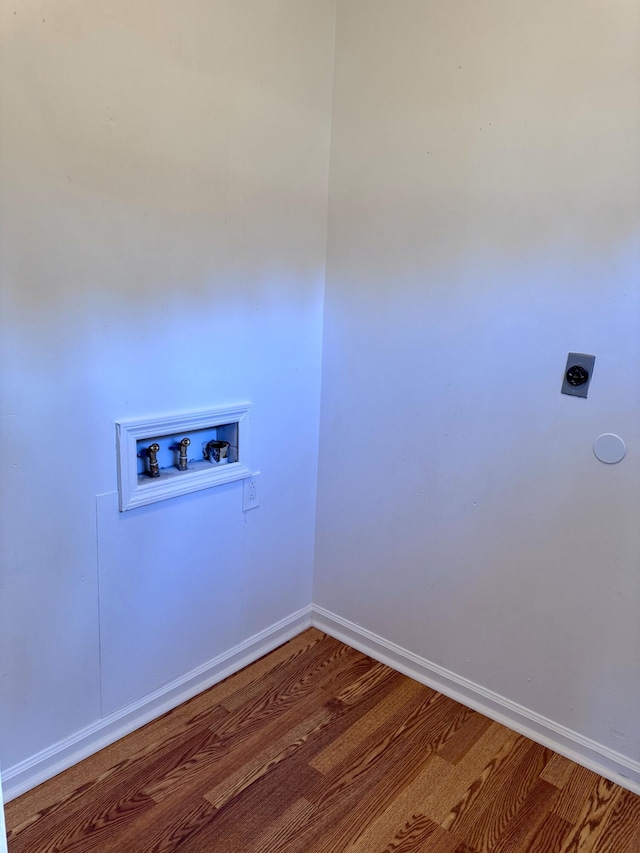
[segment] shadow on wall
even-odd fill
[[[218,307],[241,300],[259,309],[278,295],[294,301],[302,299],[299,279],[324,275],[331,60],[325,46],[333,21],[324,8],[313,11],[293,3],[209,4],[189,0],[179,10],[141,3],[134,9],[122,0],[89,11],[68,0],[38,13],[37,7],[0,12],[3,31],[0,68],[3,135],[0,162],[3,185],[2,206],[3,278],[31,323],[37,313],[65,312],[89,291],[112,303],[118,298],[142,313],[160,304],[176,312],[188,297],[207,300],[215,295]]]

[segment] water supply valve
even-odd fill
[[[177,467],[179,471],[184,471],[188,470],[188,464],[187,449],[191,443],[191,441],[188,437],[184,437],[178,444],[171,445],[170,449],[179,451]]]
[[[149,463],[149,476],[153,478],[158,478],[160,475],[159,464],[157,458],[157,454],[160,449],[160,445],[154,442],[146,449],[146,453]]]

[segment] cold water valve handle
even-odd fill
[[[182,471],[186,471],[188,468],[187,449],[191,442],[189,438],[185,437],[180,441],[178,445],[179,449],[178,470]]]
[[[152,443],[147,449],[147,453],[149,461],[149,476],[153,478],[160,477],[159,465],[157,459],[157,454],[160,449],[160,445],[157,443]]]

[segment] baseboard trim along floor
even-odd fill
[[[635,793],[640,794],[640,764],[543,716],[419,656],[315,604],[312,609],[312,622],[313,626],[384,664],[430,687],[583,766]]]
[[[640,795],[640,764],[594,741],[587,738],[399,646],[374,633],[319,606],[313,605],[299,610],[224,653],[151,694],[99,720],[92,725],[38,753],[20,764],[3,769],[4,799],[9,801],[141,727],[246,666],[313,625],[324,632],[400,672],[424,684],[578,763],[631,791]]]
[[[217,657],[137,701],[102,718],[92,725],[57,743],[17,765],[2,770],[2,779],[5,803],[13,799],[160,716],[258,659],[311,626],[311,607],[308,606],[288,616]]]

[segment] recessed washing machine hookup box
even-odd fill
[[[122,511],[251,476],[249,427],[251,408],[250,403],[207,411],[161,416],[154,418],[121,421],[116,424],[118,467],[119,505]]]

